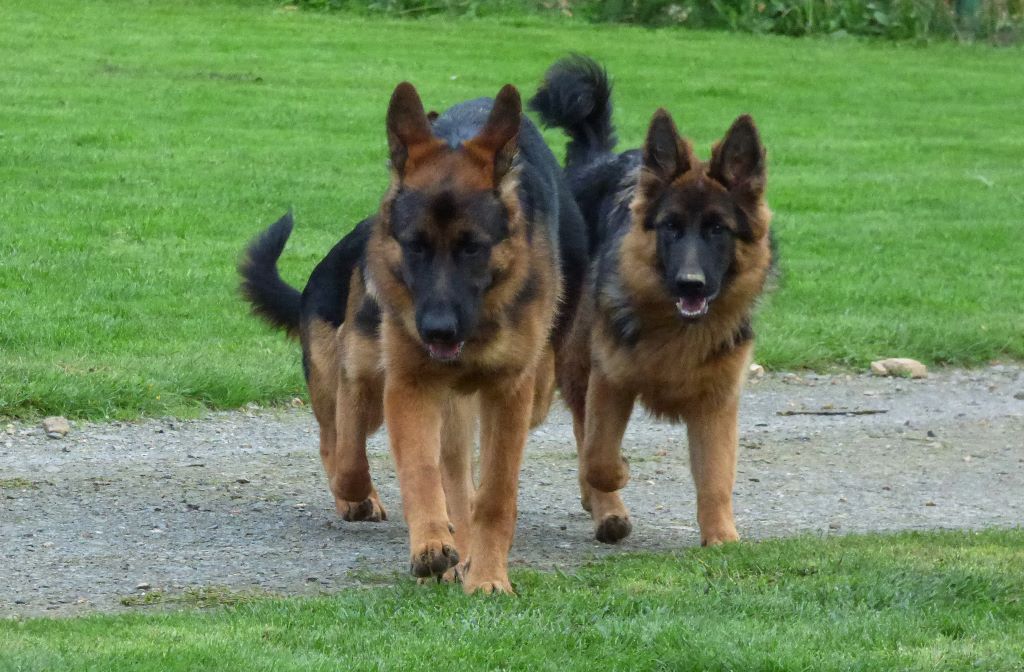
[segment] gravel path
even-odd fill
[[[122,597],[141,598],[147,592],[174,596],[199,588],[310,594],[368,582],[405,579],[406,539],[393,468],[382,432],[373,438],[370,449],[373,474],[393,520],[382,524],[344,523],[334,516],[316,449],[316,425],[307,409],[218,413],[198,421],[76,424],[66,439],[48,439],[39,427],[13,424],[0,439],[0,616],[123,610]],[[975,371],[941,371],[921,381],[860,376],[770,375],[747,386],[741,420],[741,453],[735,503],[739,531],[748,539],[808,533],[828,534],[901,529],[1011,527],[1024,523],[1024,367],[1003,365]],[[683,430],[636,414],[625,438],[633,476],[624,496],[634,516],[634,534],[615,548],[592,541],[590,520],[579,508],[572,434],[568,414],[558,406],[545,425],[532,433],[522,478],[519,524],[512,563],[538,568],[571,567],[592,558],[636,550],[678,548],[699,543]],[[790,415],[790,411],[886,410],[870,415]]]

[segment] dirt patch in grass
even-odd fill
[[[382,524],[346,523],[335,517],[317,452],[317,429],[308,409],[220,413],[195,421],[150,420],[138,423],[80,423],[63,441],[50,440],[35,426],[15,425],[13,434],[0,435],[0,482],[37,485],[0,489],[0,586],[0,615],[68,614],[156,605],[214,605],[265,593],[314,595],[351,586],[407,581],[407,542],[393,466],[382,432],[371,439],[370,458],[375,479],[392,519]],[[1024,399],[1024,368],[1015,364],[974,371],[939,371],[926,380],[883,379],[866,376],[774,374],[748,385],[741,417],[741,451],[735,496],[737,526],[747,539],[910,529],[1016,527],[1024,520]],[[634,516],[634,534],[614,548],[593,541],[589,518],[579,507],[571,422],[559,406],[545,425],[532,432],[521,480],[519,525],[511,556],[514,568],[571,569],[594,558],[641,550],[677,549],[699,544],[684,430],[636,414],[624,441],[631,460],[631,480],[623,495]],[[845,409],[885,411],[863,415],[801,414]]]

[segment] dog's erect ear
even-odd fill
[[[673,119],[665,109],[658,109],[651,120],[643,150],[643,165],[648,173],[663,183],[667,183],[690,169],[693,163],[692,151],[689,145],[679,134]]]
[[[747,196],[760,197],[764,191],[766,179],[766,168],[765,151],[753,120],[749,115],[742,115],[735,120],[723,139],[715,145],[709,169],[709,175],[731,191]]]
[[[518,138],[522,117],[522,106],[520,94],[514,86],[507,84],[498,93],[487,121],[477,136],[463,145],[466,149],[486,166],[491,166],[493,183],[496,187],[512,167],[518,146]]]
[[[407,82],[403,82],[396,87],[391,99],[387,114],[387,134],[392,166],[400,176],[405,174],[410,158],[414,159],[426,153],[435,143],[430,124],[419,95],[413,85]]]

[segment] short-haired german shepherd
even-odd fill
[[[461,577],[466,591],[511,592],[506,563],[515,528],[518,473],[529,426],[546,414],[554,379],[555,350],[564,342],[586,270],[587,232],[558,164],[537,129],[523,116],[518,90],[506,85],[496,98],[464,102],[437,116],[427,114],[413,85],[402,83],[394,91],[386,117],[392,179],[378,212],[345,237],[318,267],[301,297],[278,277],[275,265],[292,225],[287,216],[252,243],[241,266],[244,293],[265,319],[300,335],[311,398],[321,431],[321,452],[340,514],[350,519],[381,519],[386,515],[370,480],[364,439],[384,421],[389,434],[410,535],[412,573],[418,577]],[[481,453],[479,483],[475,488],[470,467],[475,417],[480,416]]]
[[[580,459],[583,506],[592,512],[597,540],[613,543],[628,535],[632,525],[618,492],[628,481],[628,469],[620,454],[622,437],[637,398],[655,415],[686,423],[702,545],[738,540],[731,506],[737,453],[739,397],[754,344],[750,315],[771,268],[770,213],[765,200],[765,151],[751,117],[737,117],[706,163],[699,160],[666,111],[659,109],[652,118],[643,148],[616,154],[609,78],[601,66],[587,58],[575,55],[552,65],[530,105],[547,125],[563,128],[568,136],[566,175],[591,231],[592,266],[566,351],[576,357],[559,368],[559,385],[573,414]]]

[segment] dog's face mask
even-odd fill
[[[655,234],[657,262],[666,290],[684,320],[697,320],[705,316],[728,282],[738,244],[753,241],[748,213],[763,192],[764,176],[764,151],[752,121],[746,116],[738,118],[724,138],[715,148],[711,162],[707,166],[696,159],[688,142],[680,137],[670,116],[660,109],[652,119],[643,153],[643,167],[639,187],[646,203],[642,226]]]
[[[466,342],[472,338],[480,322],[485,294],[499,271],[492,262],[492,250],[509,238],[513,220],[508,193],[514,193],[516,177],[511,170],[521,118],[521,106],[518,91],[508,86],[497,96],[488,121],[477,136],[454,149],[433,135],[417,93],[411,85],[403,84],[395,90],[388,113],[388,133],[392,166],[398,183],[381,210],[387,214],[389,230],[401,251],[397,273],[411,297],[415,315],[416,332],[428,354],[438,361],[457,361]]]

